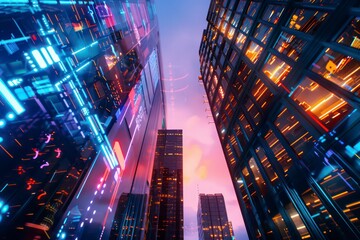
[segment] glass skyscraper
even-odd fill
[[[360,22],[359,1],[324,0],[308,1],[280,1],[212,0],[207,17],[208,24],[203,33],[200,49],[200,71],[214,120],[244,219],[249,237],[253,239],[360,239],[360,117],[359,109],[360,103]]]
[[[0,239],[108,239],[120,194],[126,193],[135,196],[144,196],[147,203],[158,129],[166,127],[161,78],[161,57],[158,35],[158,26],[153,0],[121,1],[76,0],[72,1],[52,0],[0,1],[0,157],[1,161],[0,176]]]
[[[197,216],[198,226],[199,240],[211,240],[215,239],[220,240],[232,240],[233,238],[231,231],[231,225],[228,220],[224,198],[222,194],[216,193],[218,194],[200,194],[199,197],[198,209]]]
[[[184,238],[183,199],[183,135],[182,130],[167,130],[159,130],[158,133],[153,171],[151,183],[149,207],[149,214],[146,239],[157,240],[169,240],[167,239],[181,240]]]

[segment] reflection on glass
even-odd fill
[[[244,33],[239,32],[235,42],[235,44],[241,51],[243,47],[246,40],[246,35],[242,34]]]
[[[256,148],[256,153],[263,167],[267,174],[267,175],[271,182],[274,187],[279,181],[279,179],[276,173],[268,159],[265,153],[263,148],[259,146],[259,147]]]
[[[266,75],[276,84],[284,80],[288,74],[291,70],[291,67],[282,60],[274,55],[270,54],[267,60],[262,69],[265,75]]]
[[[255,125],[258,125],[261,119],[261,115],[257,108],[253,102],[251,98],[248,97],[246,101],[245,102],[245,106],[252,120],[254,121]]]
[[[312,64],[312,71],[316,72],[328,80],[347,90],[347,91],[356,93],[358,95],[360,92],[360,62],[352,57],[344,55],[340,53],[334,51],[328,48],[319,58],[316,62]]]
[[[284,221],[284,220],[280,214],[279,212],[278,214],[273,217],[272,219],[275,225],[278,229],[281,235],[282,239],[283,240],[287,240],[291,239],[291,236],[287,227]]]
[[[245,3],[246,5],[246,0],[240,0],[237,7],[236,11],[240,13],[242,13],[244,9]]]
[[[339,4],[337,3],[341,2],[341,0],[301,0],[301,2],[313,4],[317,4],[323,6],[325,6],[331,4]]]
[[[242,150],[236,139],[236,137],[232,134],[229,139],[232,149],[234,150],[237,157],[240,158],[242,151]]]
[[[284,108],[277,117],[275,121],[276,126],[287,140],[290,146],[294,149],[298,156],[304,155],[302,154],[307,150],[305,142],[306,143],[310,141],[313,141],[313,138],[305,128],[299,123],[298,119],[294,118],[296,117],[290,113],[287,108]]]
[[[342,239],[344,238],[344,234],[338,224],[334,221],[332,217],[325,207],[322,202],[316,194],[311,188],[310,188],[306,190],[300,195],[308,210],[314,220],[325,235],[330,239]]]
[[[243,113],[241,115],[240,113],[239,119],[246,134],[249,140],[251,138],[253,131],[252,127],[251,126]]]
[[[263,24],[259,23],[256,28],[254,35],[255,39],[256,38],[263,43],[266,44],[267,41],[270,36],[270,35],[272,31],[272,27],[269,27]]]
[[[336,41],[341,44],[357,49],[360,49],[360,17],[357,17],[353,19],[344,31],[338,38]]]
[[[241,15],[237,13],[236,13],[233,18],[231,22],[232,25],[236,28],[238,26],[240,18]]]
[[[285,149],[273,132],[270,130],[264,137],[275,156],[278,162],[279,162],[283,169],[285,173],[287,172],[292,165],[292,160],[288,155]]]
[[[307,229],[294,206],[290,201],[285,207],[285,210],[286,208],[288,214],[293,222],[301,237],[303,239],[311,238],[311,237]]]
[[[284,54],[289,57],[296,61],[297,61],[301,54],[306,44],[306,42],[300,39],[293,35],[283,32],[282,32],[279,37],[275,46],[275,49],[281,53]]]
[[[269,5],[266,9],[263,15],[262,19],[271,23],[276,24],[277,24],[283,12],[284,8],[283,6],[275,5]]]
[[[253,23],[253,20],[249,19],[250,18],[245,18],[243,21],[243,22],[240,29],[246,34],[248,34],[249,31]]]
[[[261,108],[264,112],[266,110],[273,97],[273,94],[265,85],[260,79],[258,79],[252,89],[251,92],[253,96],[254,97]]]
[[[241,147],[244,148],[242,147],[246,146],[247,142],[243,133],[241,129],[239,121],[238,123],[237,121],[234,125],[234,130],[236,134],[236,135]]]
[[[235,28],[234,27],[230,27],[228,31],[227,36],[229,40],[232,40],[233,37],[235,32]]]
[[[310,34],[314,33],[320,26],[324,21],[328,15],[328,13],[318,11],[314,10],[304,9],[297,9],[293,14],[289,21],[287,25],[287,27]]]
[[[259,8],[261,3],[259,2],[254,2],[252,1],[249,6],[247,12],[247,14],[253,17],[256,13]]]
[[[259,188],[263,196],[266,196],[268,191],[266,184],[260,172],[259,168],[254,159],[255,158],[251,158],[249,161],[249,165],[251,170],[252,170],[255,180],[255,181]]]
[[[327,127],[331,129],[343,119],[351,112],[353,108],[343,99],[338,97],[333,93],[329,91],[307,77],[306,77],[301,83],[295,90],[291,96],[292,99],[303,108],[308,115],[312,117],[317,119]]]
[[[333,157],[337,157],[331,150],[326,153],[326,157],[324,157],[321,167],[317,169],[316,173],[315,178],[318,182],[324,191],[333,199],[342,210],[352,223],[360,230],[360,221],[358,216],[360,216],[360,190],[358,185],[354,179],[349,175]]]
[[[263,50],[263,48],[257,44],[255,42],[251,41],[246,51],[245,55],[254,63],[256,63],[260,56]]]

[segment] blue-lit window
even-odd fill
[[[272,31],[272,27],[267,26],[264,24],[259,23],[256,28],[255,30],[254,37],[260,41],[264,44],[266,44],[268,39],[269,39],[270,35]]]
[[[251,27],[253,23],[253,22],[254,21],[249,18],[245,18],[242,23],[240,30],[241,30],[246,34],[248,34]]]
[[[336,42],[351,47],[355,49],[360,49],[360,17],[355,17],[350,23],[342,33],[337,39]]]
[[[261,4],[260,2],[256,2],[252,1],[249,6],[247,12],[248,15],[254,17],[259,8]]]
[[[276,24],[277,24],[284,10],[284,8],[283,6],[273,5],[268,5],[262,17],[262,19],[271,23]]]

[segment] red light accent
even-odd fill
[[[305,112],[318,124],[321,128],[327,132],[329,132],[329,129],[318,120],[317,117],[312,114],[312,112],[308,111]]]
[[[31,37],[32,40],[35,41],[37,40],[37,38],[35,34],[32,34]]]
[[[290,91],[286,86],[281,83],[279,83],[278,86],[280,86],[288,93],[290,93]]]
[[[38,195],[37,199],[39,200],[44,196],[47,194],[45,190],[44,192]]]

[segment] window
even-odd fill
[[[261,115],[257,108],[253,102],[251,98],[247,97],[247,100],[245,100],[245,107],[251,118],[254,121],[255,125],[258,125],[261,119]]]
[[[243,128],[244,129],[246,134],[249,140],[251,138],[253,131],[252,127],[251,126],[243,113],[241,113],[239,117],[239,119]]]
[[[273,5],[269,5],[266,9],[263,15],[262,19],[271,23],[276,24],[277,24],[284,10],[284,8],[283,6]]]
[[[257,44],[255,42],[251,41],[247,48],[245,55],[246,55],[248,59],[249,59],[255,64],[259,58],[263,50],[263,48]]]
[[[291,70],[291,67],[282,60],[274,55],[270,54],[262,70],[275,84],[277,84],[285,79],[288,74]]]
[[[278,52],[283,54],[291,58],[295,61],[297,61],[301,54],[306,44],[306,42],[293,35],[283,32],[282,32],[279,37],[275,46],[275,48]]]
[[[311,34],[315,32],[325,20],[327,18],[328,14],[323,12],[313,10],[305,9],[297,9],[293,14],[290,19],[290,20],[287,25],[287,27],[306,33]]]
[[[351,112],[353,108],[344,100],[340,98],[333,93],[329,91],[307,77],[306,77],[295,90],[291,96],[291,97],[298,105],[302,107],[309,116],[318,120],[328,128],[332,128],[334,127]]]
[[[251,91],[252,95],[255,99],[261,108],[265,111],[269,105],[269,104],[273,98],[273,94],[260,79],[258,79],[253,87]]]
[[[254,37],[260,41],[264,44],[266,44],[268,39],[269,39],[270,35],[272,31],[272,27],[269,27],[264,24],[259,23],[256,28],[254,35]]]
[[[246,5],[246,0],[240,0],[237,7],[236,11],[239,13],[242,13],[244,9],[245,3]]]
[[[276,173],[268,159],[268,158],[265,153],[263,148],[259,146],[259,147],[256,148],[256,153],[269,179],[273,186],[276,186],[279,181],[279,179]]]
[[[244,33],[239,32],[235,42],[235,44],[241,51],[243,47],[246,40],[246,35],[242,34]]]
[[[360,62],[352,57],[344,55],[340,53],[334,51],[328,48],[320,56],[317,61],[312,64],[312,68],[311,70],[317,73],[326,79],[336,84],[347,91],[352,92],[358,94],[360,93]]]
[[[357,49],[360,49],[360,17],[355,17],[357,18],[354,18],[344,31],[338,38],[336,41],[341,44]]]
[[[254,2],[252,1],[249,6],[247,12],[248,15],[254,17],[260,6],[260,2]]]
[[[274,154],[277,160],[282,167],[285,173],[287,172],[292,165],[292,160],[288,155],[285,149],[273,132],[270,130],[264,137],[268,144],[270,148]]]
[[[257,184],[260,191],[263,196],[266,196],[268,192],[267,186],[261,174],[258,166],[253,157],[249,161],[249,165],[251,170],[253,173],[255,179],[255,183]]]
[[[250,18],[245,18],[243,21],[243,22],[240,29],[241,30],[246,34],[248,34],[251,27],[253,23],[253,20],[249,19]]]

